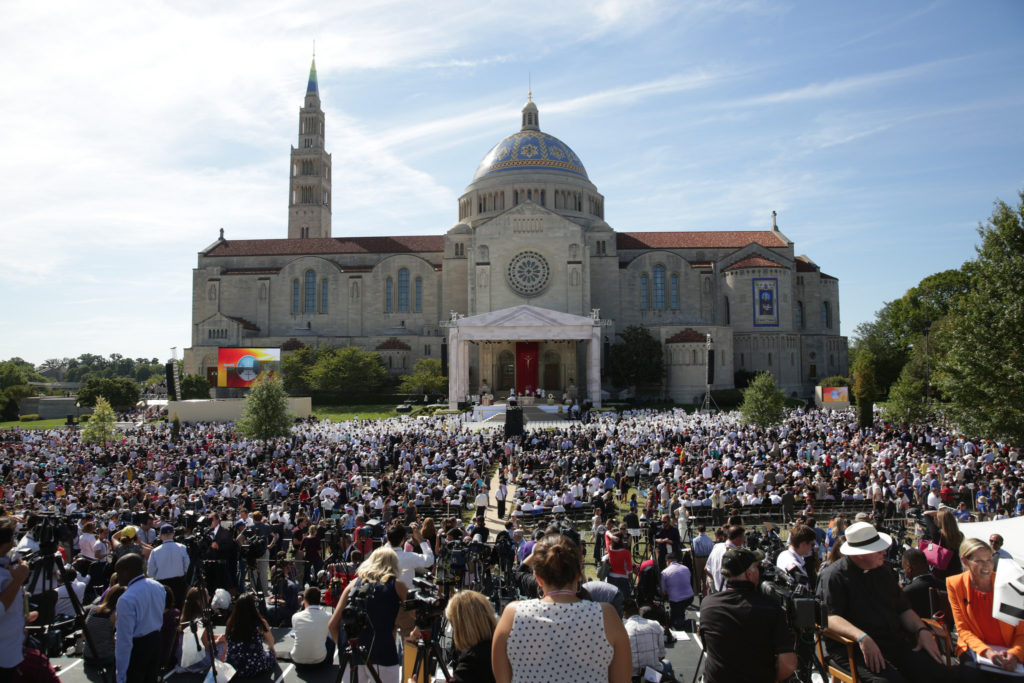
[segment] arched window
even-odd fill
[[[670,288],[671,308],[675,310],[679,310],[679,277],[677,273],[672,273],[670,280]]]
[[[303,313],[314,313],[316,301],[316,273],[312,270],[306,270],[304,277],[304,300]]]
[[[824,301],[822,305],[822,324],[825,329],[832,329],[832,316],[830,302]]]
[[[406,268],[401,268],[398,272],[398,311],[403,312],[409,312],[409,270]]]
[[[327,313],[328,307],[328,282],[327,278],[323,278],[321,282],[321,294],[320,313],[323,314]]]
[[[384,309],[385,313],[391,313],[393,310],[393,279],[389,276],[386,280]]]
[[[665,270],[664,266],[659,264],[654,267],[653,274],[653,308],[661,310],[665,308]]]
[[[299,314],[300,296],[300,289],[299,280],[297,279],[293,279],[292,288],[292,314]]]
[[[422,312],[422,284],[423,282],[421,277],[417,277],[415,280],[415,312]]]
[[[649,278],[647,274],[643,272],[640,279],[640,306],[641,310],[647,310],[649,306],[648,295]]]
[[[724,297],[724,323],[728,325],[730,322],[730,303],[728,297]]]
[[[796,316],[797,328],[801,330],[805,328],[804,315],[804,309],[802,301],[797,301],[796,310]]]

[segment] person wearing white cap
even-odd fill
[[[827,627],[858,643],[854,664],[859,680],[869,683],[883,682],[936,683],[956,680],[956,670],[945,667],[934,634],[913,610],[899,586],[895,572],[885,564],[885,555],[893,539],[867,522],[856,522],[846,529],[846,541],[840,550],[844,557],[824,569],[818,582],[817,595],[825,604],[828,614]],[[851,670],[845,646],[832,641],[827,641],[829,658],[843,670]]]

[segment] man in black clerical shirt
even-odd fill
[[[725,590],[710,595],[701,603],[701,626],[706,654],[704,677],[705,683],[760,683],[785,680],[795,672],[797,661],[793,640],[786,623],[785,615],[778,603],[762,594],[757,587],[763,555],[742,547],[733,547],[723,555],[721,571],[726,580]]]
[[[818,582],[817,594],[827,608],[829,628],[856,642],[855,658],[858,680],[868,683],[937,683],[956,680],[956,669],[945,668],[934,633],[923,623],[900,588],[895,572],[885,564],[885,554],[892,541],[891,536],[879,532],[868,522],[857,522],[846,529],[846,541],[841,548],[844,557],[829,565],[822,573]],[[826,639],[829,657],[836,665],[849,672],[850,666],[845,645]]]

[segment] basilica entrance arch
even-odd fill
[[[548,391],[563,389],[574,380],[566,375],[564,356],[553,347],[572,347],[575,357],[575,346],[585,347],[585,396],[598,408],[601,404],[600,367],[601,341],[601,322],[595,311],[592,317],[578,316],[527,305],[523,305],[460,319],[457,315],[443,324],[448,329],[449,403],[452,409],[457,408],[459,401],[468,400],[472,393],[479,392],[479,387],[470,387],[470,344],[498,344],[502,348],[492,355],[498,362],[483,366],[492,368],[495,387],[499,392],[515,386],[520,393],[529,385],[530,389],[542,388]],[[514,376],[507,377],[510,365]]]

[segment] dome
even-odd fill
[[[537,130],[523,130],[507,137],[492,148],[482,160],[473,176],[475,181],[489,174],[512,170],[547,170],[568,172],[588,180],[587,173],[579,158],[568,145],[553,136]]]

